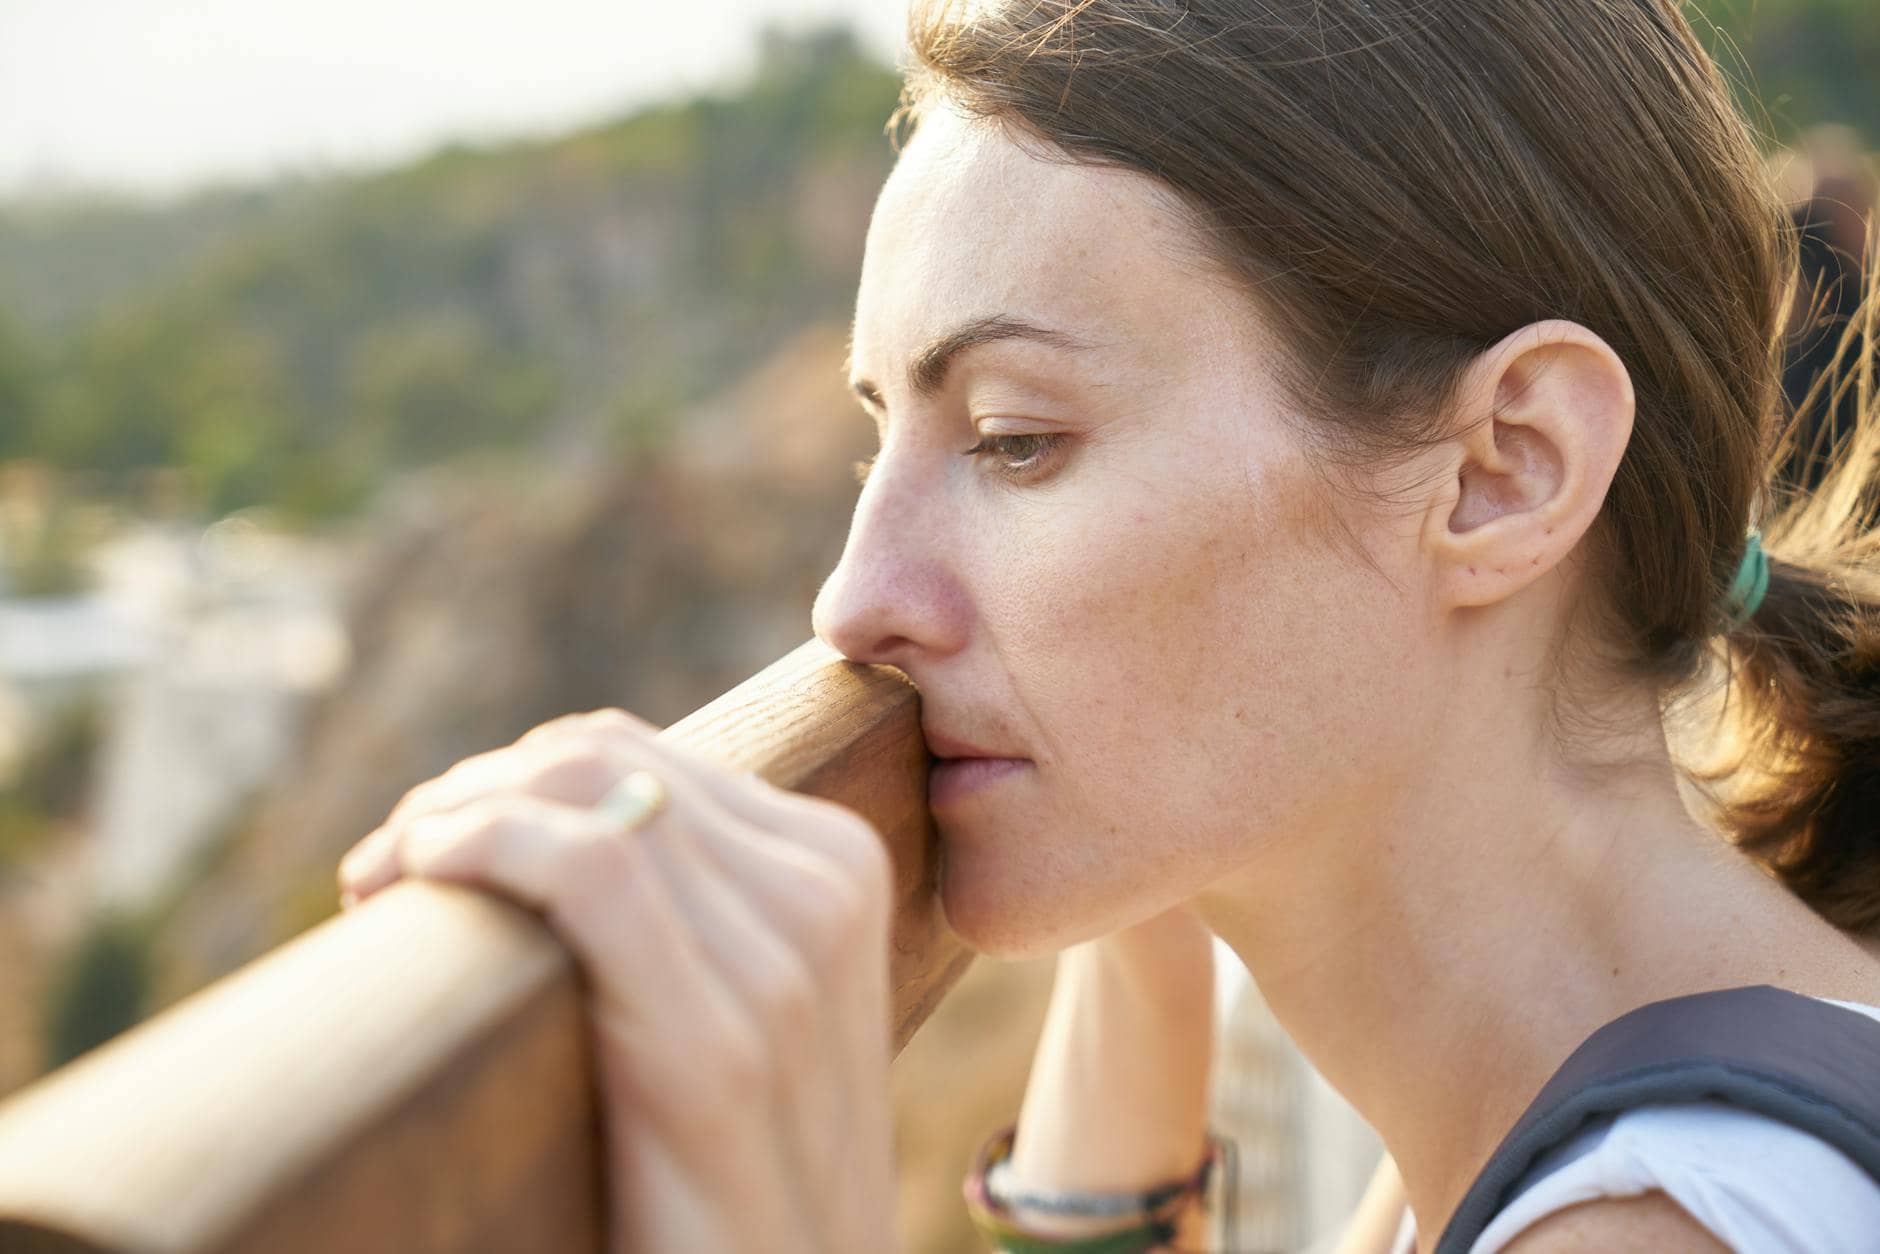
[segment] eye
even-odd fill
[[[1059,434],[1028,434],[984,437],[962,455],[975,456],[991,453],[1001,448],[1016,450],[1026,455],[1013,460],[1010,456],[999,459],[994,471],[1009,479],[1021,479],[1037,471],[1068,438]],[[852,468],[857,484],[865,486],[880,454],[853,463]]]
[[[1060,434],[1024,434],[984,437],[963,455],[972,456],[997,452],[1003,448],[1023,455],[1014,460],[1006,456],[995,456],[995,471],[1008,478],[1024,478],[1041,469],[1055,451],[1065,442],[1067,437]]]

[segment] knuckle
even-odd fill
[[[599,792],[618,772],[618,765],[603,749],[588,741],[570,741],[546,752],[526,775],[525,786],[528,791],[548,795],[560,795],[571,792]]]
[[[438,788],[442,776],[416,785],[406,791],[393,808],[390,814],[390,821],[402,820],[431,808],[431,799],[438,793]]]
[[[657,734],[660,728],[620,707],[608,707],[588,711],[566,714],[546,722],[526,733],[517,741],[517,745],[532,747],[572,738],[597,737],[615,741],[624,737],[641,740]]]
[[[392,818],[403,819],[437,809],[448,801],[452,794],[470,778],[488,767],[489,754],[480,754],[458,761],[437,775],[410,788],[394,809]]]
[[[397,863],[409,872],[431,866],[465,842],[465,833],[452,814],[420,815],[405,827],[396,858]]]
[[[468,801],[454,813],[454,824],[466,838],[481,838],[495,833],[514,817],[514,803],[506,797],[490,796]],[[452,816],[436,816],[442,820]]]
[[[389,842],[387,836],[380,836],[386,829],[382,826],[373,833],[355,843],[341,858],[336,869],[336,873],[341,885],[345,886],[362,875],[373,864],[381,859]]]
[[[621,708],[609,707],[587,712],[576,717],[581,730],[609,734],[625,733],[643,737],[659,730],[646,721]]]
[[[563,714],[540,724],[526,732],[515,742],[519,746],[530,746],[557,739],[579,726],[583,715],[579,714]]]

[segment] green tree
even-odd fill
[[[56,1068],[136,1025],[144,1016],[152,977],[147,933],[139,921],[128,915],[108,913],[95,917],[64,960],[51,983],[45,1019],[45,1070]]]
[[[1751,118],[1767,117],[1775,140],[1788,141],[1801,129],[1820,123],[1839,122],[1854,126],[1872,140],[1880,137],[1880,5],[1872,0],[1685,0],[1688,13],[1707,45],[1735,80]]]
[[[666,428],[646,413],[655,403],[678,412],[762,360],[809,322],[846,315],[853,298],[854,259],[828,247],[832,235],[860,237],[868,201],[893,157],[882,128],[898,94],[899,80],[840,27],[764,35],[757,75],[739,88],[647,109],[557,140],[451,147],[404,168],[243,203],[94,214],[44,215],[28,225],[0,212],[0,281],[18,288],[22,272],[39,276],[28,325],[50,328],[30,423],[0,432],[26,452],[124,486],[149,467],[179,468],[216,512],[264,502],[304,521],[348,512],[397,471],[475,450],[538,451],[628,427],[649,438]],[[46,317],[54,275],[97,265],[100,231],[153,262],[142,285],[104,284]],[[187,264],[153,264],[188,239]]]
[[[503,349],[480,322],[466,313],[446,313],[405,320],[382,328],[354,344],[349,364],[349,440],[361,458],[385,457],[393,465],[421,465],[467,449],[520,444],[548,414],[556,399],[556,378],[545,362],[526,353]]]
[[[0,310],[0,460],[30,453],[40,385],[40,366],[21,333]]]

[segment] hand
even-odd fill
[[[470,758],[410,792],[339,864],[348,905],[408,875],[491,890],[538,911],[578,958],[587,978],[604,1117],[612,1227],[608,1248],[616,1254],[659,1254],[680,1250],[878,1253],[897,1248],[889,1091],[888,941],[892,872],[879,835],[854,811],[740,775],[656,737],[657,728],[620,710],[606,710],[545,723],[504,748]],[[649,769],[667,786],[668,804],[647,825],[624,836],[590,807],[635,767]]]

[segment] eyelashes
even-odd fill
[[[1031,451],[1031,455],[1015,462],[995,458],[994,470],[1007,478],[1024,479],[1036,472],[1067,438],[1059,434],[1026,434],[983,437],[973,448],[966,451],[965,455],[974,456],[992,452],[1000,446],[1016,444]]]
[[[1067,436],[1054,433],[986,436],[961,455],[970,457],[993,456],[993,472],[1011,481],[1027,481],[1041,471],[1043,467],[1067,441]],[[879,454],[853,464],[853,471],[858,485],[866,485]],[[1013,446],[1029,455],[1015,458],[995,456],[1001,450],[1011,450]]]

